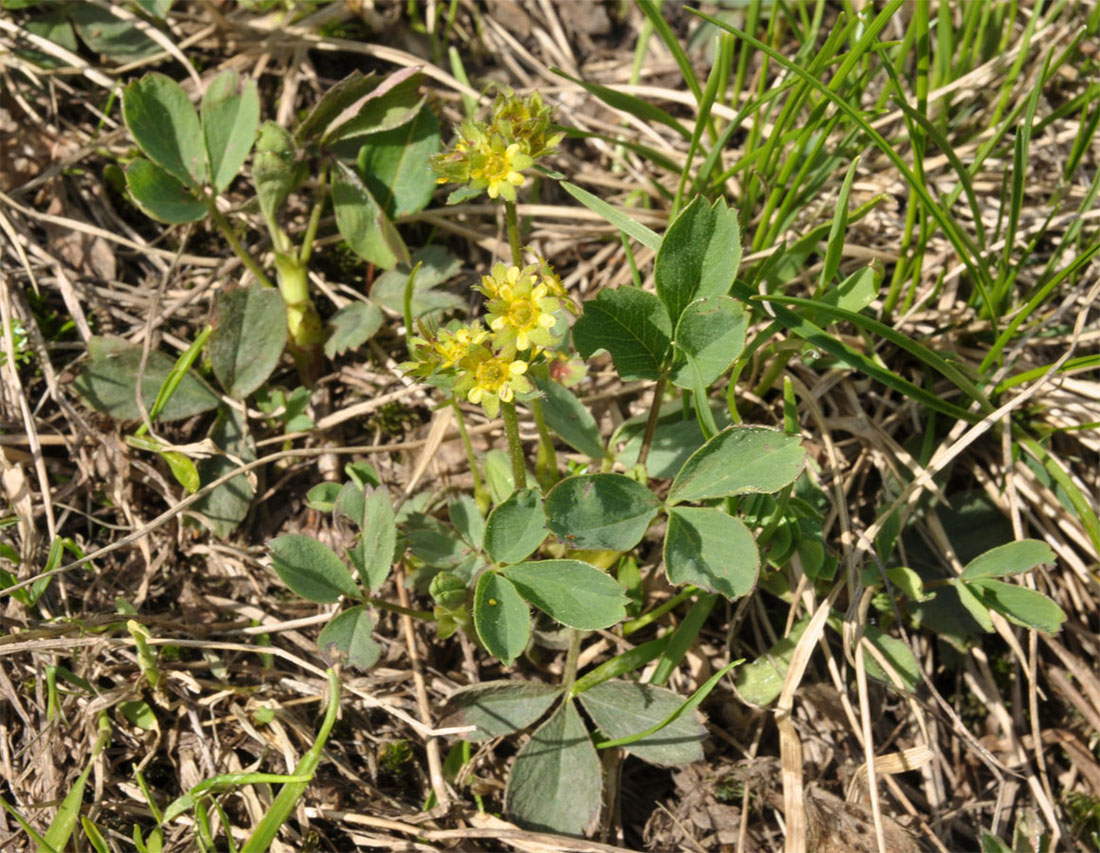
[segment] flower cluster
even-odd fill
[[[451,149],[432,158],[432,166],[438,176],[439,183],[466,183],[468,187],[452,195],[452,200],[470,198],[485,190],[491,198],[501,197],[511,202],[516,201],[516,189],[525,182],[524,171],[532,166],[537,159],[551,152],[563,138],[563,134],[553,131],[551,110],[536,92],[524,99],[509,91],[498,97],[494,105],[492,122],[488,125],[469,118],[459,126],[457,139]]]
[[[427,380],[481,406],[490,417],[497,416],[500,402],[511,402],[517,395],[531,393],[533,386],[527,374],[531,365],[546,360],[545,350],[556,346],[561,337],[554,332],[560,311],[568,302],[558,278],[544,261],[523,268],[497,263],[476,288],[487,297],[486,312],[487,329],[479,320],[432,330],[421,328],[421,334],[410,341],[412,360],[404,366],[410,374]]]

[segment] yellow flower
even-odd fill
[[[526,393],[532,389],[532,385],[524,375],[528,367],[527,361],[511,360],[508,355],[497,355],[480,345],[473,345],[468,353],[458,364],[463,373],[454,387],[455,394],[464,394],[470,402],[481,405],[489,417],[495,417],[499,410],[499,402],[511,402],[517,393]]]
[[[468,326],[461,327],[454,331],[444,329],[440,330],[433,344],[434,349],[441,359],[439,367],[448,368],[464,358],[472,345],[479,344],[489,336],[489,332],[480,326],[480,323],[476,322]]]
[[[536,275],[537,267],[533,265],[523,268],[497,263],[493,268],[490,276],[483,277],[480,289],[488,298],[486,314],[490,329],[494,332],[493,345],[502,350],[513,348],[518,351],[553,346],[557,341],[550,330],[556,325],[555,313],[561,306],[560,300],[550,294],[548,284]]]
[[[525,178],[522,171],[532,165],[534,160],[522,151],[518,142],[506,146],[502,136],[496,135],[475,154],[470,174],[472,186],[486,188],[490,198],[502,197],[511,202],[516,200],[516,187],[523,185]]]

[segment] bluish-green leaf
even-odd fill
[[[475,742],[516,732],[536,722],[548,709],[561,692],[561,686],[537,682],[514,680],[501,680],[480,683],[461,688],[448,698],[445,711],[447,725],[475,725],[478,729],[463,736]]]
[[[362,582],[371,591],[377,590],[387,579],[391,571],[395,553],[397,529],[395,517],[390,496],[385,488],[376,488],[368,491],[364,498],[363,511],[359,525],[362,531],[360,540],[349,552]]]
[[[517,823],[526,828],[580,836],[599,811],[601,799],[602,777],[600,762],[584,724],[572,701],[566,701],[533,735],[517,756],[510,775],[506,792],[506,810]]]
[[[741,304],[730,296],[720,295],[703,298],[688,305],[680,317],[675,334],[675,342],[678,356],[674,361],[670,375],[671,380],[681,387],[692,388],[698,379],[705,388],[724,374],[743,351],[748,318]],[[694,370],[688,362],[689,359],[694,362]]]
[[[514,563],[523,560],[542,544],[547,535],[546,517],[540,492],[536,488],[516,491],[503,503],[492,510],[487,521],[484,542],[486,552],[492,560],[498,563]]]
[[[399,262],[410,263],[408,250],[392,222],[356,173],[342,163],[337,163],[333,181],[332,196],[338,229],[352,250],[362,258],[384,269],[391,269]]]
[[[673,482],[668,499],[670,504],[716,498],[748,493],[771,493],[794,481],[802,470],[806,456],[800,438],[762,427],[734,426],[718,434],[691,456]]]
[[[874,625],[865,625],[864,634],[870,644],[881,653],[890,666],[901,679],[903,687],[910,691],[914,690],[921,680],[920,667],[908,645],[901,640],[884,633]],[[883,668],[871,653],[865,651],[864,658],[868,675],[884,683],[897,687],[894,680]]]
[[[377,87],[349,105],[329,123],[322,137],[323,144],[335,150],[340,156],[350,152],[353,160],[362,144],[373,141],[373,135],[388,131],[403,125],[417,116],[424,99],[420,91],[422,77],[417,68],[409,67],[395,71],[380,81]]]
[[[674,585],[691,584],[723,595],[732,600],[748,594],[755,585],[760,562],[758,550],[753,536],[743,522],[716,508],[679,507],[670,510],[664,546],[664,559],[668,578]]]
[[[243,400],[265,382],[277,365],[284,348],[287,335],[286,304],[277,290],[256,285],[248,288],[231,286],[217,293],[214,312],[214,329],[209,340],[209,354],[214,372],[228,394],[235,399]]]
[[[152,161],[185,185],[196,188],[203,184],[206,173],[203,139],[199,117],[190,100],[180,85],[165,75],[153,72],[129,84],[123,92],[123,118],[130,132],[145,155]]]
[[[588,358],[599,349],[607,349],[622,380],[657,379],[669,353],[671,342],[672,324],[667,311],[659,299],[652,294],[633,287],[600,290],[595,300],[584,302],[583,313],[573,326],[573,341],[582,358]]]
[[[312,601],[320,603],[335,602],[343,595],[359,599],[360,593],[351,575],[339,557],[326,546],[315,539],[299,534],[289,534],[269,541],[268,546],[272,554],[273,567],[285,584],[296,593]]]
[[[503,662],[510,665],[525,649],[530,636],[530,614],[527,605],[513,584],[505,577],[494,571],[490,570],[483,573],[478,580],[475,591],[473,612],[475,628],[479,637],[489,651]]]
[[[576,560],[563,559],[518,563],[501,570],[526,600],[564,625],[583,630],[595,630],[608,627],[626,618],[625,605],[629,602],[626,594],[612,577],[590,565]]]
[[[465,306],[465,301],[454,293],[437,289],[438,285],[454,277],[463,265],[444,246],[432,245],[414,252],[411,259],[412,265],[420,264],[414,283],[411,308],[414,319],[431,312],[441,312],[457,310]],[[400,263],[395,269],[383,272],[375,281],[370,292],[371,301],[396,314],[403,315],[404,292],[412,266]]]
[[[371,636],[376,623],[363,606],[356,606],[341,613],[326,625],[319,635],[317,643],[322,653],[328,660],[364,670],[368,669],[376,663],[381,656],[382,648]]]
[[[225,190],[244,164],[255,139],[260,116],[260,104],[255,80],[247,79],[241,91],[239,77],[236,71],[228,68],[209,84],[201,102],[201,116],[208,161],[210,183],[218,194]]]
[[[608,473],[576,476],[560,481],[546,496],[546,513],[550,529],[571,547],[586,549],[629,550],[639,542],[660,508],[660,500],[645,486],[621,474]]]
[[[118,339],[94,337],[88,341],[89,360],[74,382],[75,389],[91,406],[119,420],[132,420],[141,418],[135,392],[143,348]],[[217,395],[197,374],[188,370],[159,415],[161,421],[179,420],[214,409],[218,403]],[[142,379],[142,399],[147,411],[152,408],[161,387],[175,366],[174,360],[159,351],[149,351]]]
[[[173,176],[145,158],[137,158],[125,168],[126,184],[134,201],[142,211],[152,218],[167,224],[182,224],[201,220],[208,215],[207,205]]]
[[[598,684],[579,695],[579,699],[606,739],[620,739],[646,730],[671,716],[685,700],[671,691],[660,687],[628,681],[615,680]],[[687,713],[680,716],[656,733],[626,746],[626,751],[647,762],[661,766],[686,764],[703,759],[702,741],[706,736],[706,731],[694,713]]]
[[[741,255],[740,236],[736,209],[730,210],[722,198],[710,206],[703,197],[696,197],[677,217],[667,230],[656,258],[655,271],[657,294],[666,306],[674,323],[689,304],[700,298],[727,294],[737,274]]]
[[[109,9],[87,2],[73,4],[70,13],[75,29],[85,43],[93,52],[101,54],[118,63],[127,63],[147,58],[161,51],[161,47],[140,29],[135,20],[125,20],[112,14]]]
[[[989,613],[989,607],[983,603],[971,589],[969,585],[953,578],[950,583],[955,590],[962,605],[971,616],[986,633],[992,633],[995,629]]]
[[[383,320],[383,315],[377,306],[370,302],[353,301],[341,308],[329,321],[328,336],[324,345],[324,350],[327,357],[333,359],[349,350],[353,350],[361,346],[374,336],[381,327]]]
[[[365,183],[390,217],[397,217],[421,211],[430,202],[434,191],[438,185],[436,176],[430,166],[429,158],[440,150],[440,126],[429,106],[423,105],[413,120],[397,128],[371,136],[361,148],[358,158],[359,172]]]
[[[1045,543],[1037,540],[1025,539],[1004,544],[985,552],[968,563],[959,578],[965,582],[988,577],[1001,577],[1018,574],[1029,571],[1039,565],[1053,563],[1055,559],[1054,551]]]

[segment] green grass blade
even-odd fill
[[[1026,435],[1016,434],[1016,439],[1047,471],[1055,482],[1063,488],[1077,512],[1079,518],[1096,551],[1100,551],[1100,521],[1088,498],[1083,494],[1063,467],[1034,439]]]
[[[902,174],[950,241],[960,260],[967,268],[987,307],[992,311],[993,306],[990,299],[990,280],[987,271],[974,263],[973,259],[979,255],[977,248],[943,208],[937,205],[927,190],[890,144],[855,108],[829,88],[786,59],[782,54],[749,35],[719,20],[696,10],[688,9],[694,14],[750,43],[782,65],[791,70],[832,101],[855,122]],[[997,328],[996,318],[991,312],[990,319],[996,332]]]
[[[687,615],[673,633],[666,648],[657,664],[649,683],[658,686],[664,685],[691,646],[695,641],[707,617],[717,602],[719,597],[716,593],[708,593],[701,596],[692,606]]]
[[[52,820],[42,841],[38,846],[39,853],[47,853],[64,849],[67,845],[80,816],[80,810],[83,803],[84,789],[94,761],[90,760],[63,800],[57,813]]]
[[[691,91],[697,103],[701,102],[703,97],[702,88],[697,80],[691,63],[675,35],[657,6],[650,0],[637,0],[639,7],[648,21],[665,44],[679,68],[685,82]]]
[[[927,407],[968,423],[976,423],[981,416],[943,400],[937,395],[907,380],[846,345],[795,312],[776,304],[772,306],[776,321],[793,333],[820,349],[832,355],[842,362],[893,389],[920,402]],[[770,297],[761,297],[739,281],[731,292],[739,298],[751,302],[769,301]],[[814,303],[814,310],[821,310],[824,306]]]
[[[265,853],[275,838],[283,824],[290,816],[309,783],[305,780],[285,783],[268,810],[241,849],[241,853]],[[296,766],[294,776],[312,778],[322,758],[324,745],[335,723],[339,708],[339,681],[334,671],[328,671],[329,691],[328,708],[315,741]]]
[[[661,247],[662,237],[621,210],[612,206],[595,195],[568,181],[560,181],[562,188],[589,209],[599,214],[622,231],[642,244],[656,251]]]
[[[632,115],[644,122],[657,123],[668,127],[680,135],[686,140],[690,140],[691,134],[681,123],[665,111],[636,96],[626,94],[602,85],[588,82],[572,76],[558,68],[550,67],[552,72],[580,86],[612,108]]]
[[[644,731],[615,740],[605,741],[596,744],[597,749],[605,749],[613,747],[629,745],[652,735],[669,725],[685,713],[689,712],[699,705],[709,694],[723,677],[744,661],[739,659],[728,664],[712,676],[698,689],[675,711],[664,720]]]
[[[570,697],[574,697],[587,690],[605,681],[633,672],[660,656],[664,651],[672,635],[670,630],[663,636],[639,645],[605,662],[576,680],[570,692]]]
[[[815,300],[781,296],[757,297],[760,301],[803,307],[856,325],[893,343],[948,379],[972,400],[979,403],[983,412],[989,412],[994,408],[984,393],[956,367],[933,350],[877,320],[852,311]]]

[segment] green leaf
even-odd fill
[[[705,388],[722,376],[743,351],[748,318],[741,304],[731,297],[720,295],[697,300],[686,307],[680,318],[675,335],[675,341],[678,357],[674,362],[670,376],[671,380],[681,387],[692,388],[697,379]],[[689,362],[694,362],[694,370]]]
[[[332,196],[338,229],[352,250],[363,259],[385,269],[391,269],[399,262],[410,263],[409,253],[396,228],[379,205],[362,181],[354,171],[342,163],[336,163],[337,169],[333,179]]]
[[[884,657],[894,671],[902,680],[904,688],[912,692],[921,681],[920,668],[909,646],[901,640],[884,633],[874,625],[864,625],[864,635],[870,644],[874,646]],[[896,687],[894,681],[871,654],[865,651],[864,658],[868,675],[886,684]]]
[[[663,404],[646,463],[647,472],[650,478],[661,479],[671,479],[675,477],[689,457],[706,442],[693,410],[685,415],[680,401]],[[613,448],[623,442],[623,447],[615,456],[617,462],[629,470],[636,464],[645,430],[647,414],[622,423],[611,438],[610,444]],[[731,423],[725,406],[719,409],[712,407],[712,412],[720,427],[726,427]]]
[[[530,635],[530,614],[527,605],[510,581],[497,572],[490,570],[483,573],[478,580],[475,591],[473,613],[476,631],[487,650],[509,666],[526,648]]]
[[[255,491],[247,475],[239,474],[201,498],[193,506],[194,510],[205,518],[218,537],[226,538],[247,515]],[[209,436],[221,450],[234,455],[247,462],[256,459],[254,442],[245,434],[242,415],[233,408],[222,407]],[[201,482],[205,485],[237,469],[240,465],[223,454],[199,460],[197,467]]]
[[[495,448],[488,451],[485,456],[484,465],[485,478],[494,504],[498,505],[504,502],[513,492],[515,488],[514,477],[509,456],[506,452],[499,448]]]
[[[322,137],[322,144],[335,150],[340,157],[350,152],[353,159],[362,145],[373,141],[373,135],[400,127],[416,117],[424,100],[420,90],[422,79],[418,69],[409,67],[395,71],[380,81],[378,86],[343,109],[328,125]]]
[[[277,290],[255,284],[250,287],[228,287],[219,292],[215,301],[213,330],[209,343],[209,354],[214,372],[229,396],[239,400],[246,398],[266,381],[277,365],[284,348],[287,335],[287,322],[285,301]]]
[[[463,735],[467,739],[475,742],[513,733],[527,727],[542,717],[561,693],[559,686],[535,682],[501,680],[475,684],[459,689],[448,698],[444,713],[447,726],[474,725],[479,730]]]
[[[981,578],[1000,577],[1014,575],[1029,571],[1039,565],[1053,563],[1055,559],[1054,551],[1045,543],[1037,540],[1026,539],[1008,543],[987,551],[969,562],[960,576],[960,580],[969,581]]]
[[[971,589],[969,585],[953,578],[950,583],[957,593],[960,601],[966,610],[986,633],[992,633],[995,629],[989,613],[989,607],[984,604]]]
[[[599,684],[580,694],[579,698],[585,709],[607,739],[623,738],[648,729],[666,719],[679,709],[684,700],[672,691],[651,685],[618,680]],[[654,734],[632,743],[625,748],[629,753],[652,764],[663,766],[685,764],[704,759],[701,741],[706,737],[706,731],[695,714],[682,714],[671,723]]]
[[[440,150],[440,126],[432,110],[424,104],[413,120],[400,127],[372,136],[360,150],[358,158],[359,175],[390,217],[398,217],[420,211],[428,205],[438,184],[436,176],[430,166],[430,157]]]
[[[141,699],[120,703],[118,707],[119,711],[132,725],[145,731],[155,731],[159,726],[156,716],[149,704]]]
[[[135,203],[147,215],[166,224],[181,224],[204,219],[208,214],[207,206],[173,176],[144,158],[137,158],[125,168],[126,184]]]
[[[336,84],[328,88],[299,125],[295,132],[294,142],[303,143],[311,136],[323,134],[331,123],[382,83],[383,79],[372,73],[365,75],[356,69]]]
[[[308,507],[323,513],[332,513],[335,508],[335,502],[342,489],[342,484],[333,482],[323,482],[314,487],[307,493],[306,502]]]
[[[143,347],[112,338],[94,337],[88,341],[89,359],[74,383],[76,389],[89,405],[119,420],[134,420],[142,417],[137,405],[135,392]],[[189,371],[183,378],[160,414],[160,420],[167,421],[179,420],[214,409],[218,404],[218,397],[201,378]],[[142,399],[147,411],[152,407],[159,391],[173,369],[175,362],[162,352],[149,351],[142,382]]]
[[[734,426],[716,435],[688,459],[672,484],[668,498],[669,504],[751,493],[771,493],[794,481],[802,471],[805,455],[800,438],[762,427]]]
[[[475,499],[468,495],[461,495],[448,504],[448,513],[452,523],[465,542],[473,548],[480,550],[483,546],[485,536],[486,522]]]
[[[537,729],[517,756],[506,788],[506,811],[521,825],[528,828],[571,835],[581,835],[598,813],[601,800],[602,778],[600,762],[583,722],[572,701],[565,701],[544,724]]]
[[[780,639],[764,654],[738,671],[735,681],[735,690],[739,698],[745,703],[758,708],[770,705],[780,694],[797,644],[809,623],[809,619],[803,619],[793,626],[788,636]]]
[[[552,379],[537,377],[533,377],[535,385],[543,395],[543,412],[546,423],[555,434],[574,449],[597,460],[605,458],[606,454],[598,426],[591,412],[571,391]]]
[[[239,94],[240,79],[236,71],[228,69],[216,77],[208,86],[201,103],[201,119],[208,160],[210,182],[217,194],[225,190],[243,166],[255,139],[260,116],[260,106],[256,81],[248,78]]]
[[[333,359],[344,352],[358,348],[376,334],[383,322],[383,315],[377,306],[369,302],[354,301],[349,303],[342,308],[329,320],[330,330],[324,345],[324,350],[327,357]]]
[[[296,148],[294,140],[288,131],[272,121],[266,121],[260,128],[256,141],[252,165],[253,180],[262,212],[269,223],[275,224],[277,213],[298,180],[298,169],[296,163]]]
[[[700,298],[727,294],[737,274],[741,256],[740,237],[736,210],[729,210],[723,198],[711,206],[701,197],[696,197],[676,218],[666,232],[655,262],[656,292],[666,306],[670,317],[676,321],[689,304]]]
[[[163,451],[158,454],[164,459],[177,482],[191,495],[200,488],[200,477],[194,462],[188,457],[177,451]]]
[[[112,14],[110,10],[91,3],[82,2],[74,5],[70,11],[74,27],[82,40],[93,52],[104,55],[115,62],[127,63],[149,57],[161,51],[161,47],[138,28],[135,21],[122,19]]]
[[[668,113],[646,100],[596,83],[592,83],[570,76],[560,69],[551,67],[554,73],[582,87],[605,103],[613,109],[620,110],[636,117],[646,124],[660,123],[670,128],[687,140],[691,140],[691,133],[677,120]]]
[[[371,591],[378,589],[387,579],[391,571],[395,552],[397,528],[391,499],[387,489],[375,488],[366,492],[360,524],[362,532],[360,540],[350,552],[362,582]]]
[[[610,576],[590,565],[576,560],[564,559],[527,562],[506,567],[502,572],[513,584],[523,598],[562,624],[582,630],[595,630],[608,627],[625,618],[625,605],[629,601],[624,591]]]
[[[976,596],[983,606],[996,611],[1015,624],[1052,635],[1059,632],[1067,616],[1057,603],[1041,593],[1016,584],[1011,584],[988,578],[982,578],[963,585]]]
[[[682,507],[670,510],[664,546],[664,560],[669,581],[675,585],[691,584],[734,600],[749,593],[755,585],[760,562],[758,550],[752,534],[742,522],[719,509]]]
[[[877,276],[874,267],[869,266],[855,272],[849,276],[836,287],[828,289],[816,300],[829,305],[853,312],[861,311],[873,302],[878,295]]]
[[[413,253],[410,265],[400,264],[393,270],[384,271],[375,281],[370,292],[371,299],[378,305],[398,315],[403,315],[403,304],[405,287],[413,266],[421,264],[414,282],[411,310],[414,319],[432,312],[443,312],[456,310],[465,306],[465,301],[455,294],[436,289],[438,285],[455,276],[461,268],[461,262],[443,246],[431,245]]]
[[[152,72],[128,85],[123,92],[123,116],[127,126],[141,150],[152,161],[188,187],[197,188],[202,185],[206,174],[203,138],[198,114],[180,85],[165,75]]]
[[[273,567],[285,584],[296,593],[312,601],[320,603],[336,602],[341,595],[359,599],[360,593],[353,579],[342,561],[329,548],[313,538],[299,534],[289,534],[269,541],[268,546],[272,554]]]
[[[541,494],[536,488],[516,491],[504,502],[493,509],[488,518],[484,541],[485,551],[493,561],[499,563],[515,563],[524,559],[543,543],[547,535],[546,518]]]
[[[79,50],[77,39],[68,16],[63,8],[55,7],[42,15],[23,20],[21,26],[25,32],[39,36],[74,53]],[[61,59],[34,48],[20,46],[13,51],[17,55],[45,68],[59,68],[67,64]],[[0,5],[6,11],[13,11],[12,3],[8,0]]]
[[[587,359],[598,350],[605,349],[610,353],[616,368],[623,380],[658,379],[669,352],[671,343],[672,323],[664,306],[656,296],[633,287],[600,290],[596,299],[584,302],[583,314],[573,326],[573,341],[580,355]]]
[[[608,473],[570,477],[557,484],[546,496],[546,512],[550,529],[571,547],[586,549],[629,550],[639,542],[659,509],[660,501],[648,488],[621,474]]]
[[[326,625],[319,635],[317,645],[327,660],[364,670],[373,666],[381,656],[382,648],[371,636],[376,623],[363,606],[356,606],[341,613]]]

